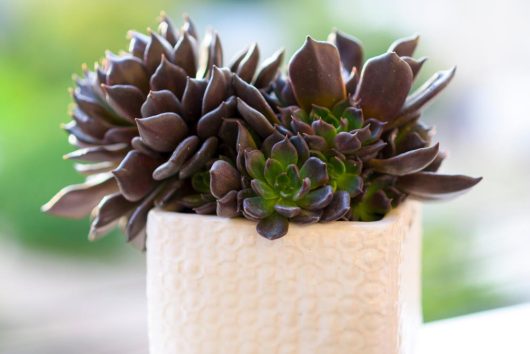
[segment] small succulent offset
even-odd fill
[[[455,69],[439,72],[411,94],[411,87],[425,60],[411,57],[418,43],[418,36],[395,41],[386,53],[363,62],[363,48],[357,39],[335,31],[325,43],[309,38],[291,59],[286,75],[279,72],[284,53],[280,50],[259,66],[259,50],[255,44],[240,53],[224,68],[222,49],[217,33],[207,33],[198,56],[197,31],[188,17],[180,30],[163,14],[158,32],[151,31],[149,36],[132,31],[129,53],[110,54],[92,71],[85,69],[73,92],[75,107],[72,112],[73,121],[65,126],[72,144],[79,149],[65,157],[90,163],[75,166],[78,171],[88,176],[86,183],[65,188],[44,207],[47,212],[66,217],[83,217],[92,212],[91,240],[100,237],[121,221],[129,241],[145,248],[145,221],[150,208],[159,207],[174,211],[244,218],[257,222],[257,232],[270,240],[287,234],[289,222],[306,224],[339,220],[362,221],[379,220],[408,197],[424,200],[446,199],[464,192],[479,182],[480,178],[436,173],[446,155],[432,141],[433,131],[419,121],[422,108],[446,86],[454,75]]]

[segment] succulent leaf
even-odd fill
[[[281,173],[283,172],[284,168],[280,162],[274,159],[270,158],[268,158],[265,163],[264,172],[264,177],[267,182],[270,185],[274,185],[276,181],[276,177]]]
[[[482,180],[482,177],[474,178],[462,175],[444,175],[431,172],[420,172],[418,173],[405,176],[399,178],[397,184],[398,188],[416,198],[424,200],[432,200],[447,199],[455,197],[465,192]]]
[[[419,35],[413,35],[415,36],[406,37],[395,41],[389,46],[388,52],[394,52],[401,57],[405,56],[412,57],[419,41]]]
[[[412,94],[406,101],[400,112],[400,115],[405,115],[419,110],[446,87],[454,76],[457,67],[453,67],[452,69],[445,71],[438,72]]]
[[[437,156],[439,151],[439,143],[432,146],[409,151],[392,157],[387,159],[373,159],[369,161],[369,165],[376,171],[378,172],[396,176],[402,176],[412,174],[421,171],[431,164]]]
[[[324,185],[328,182],[329,178],[328,176],[327,167],[325,163],[319,159],[315,157],[311,157],[305,161],[300,170],[300,177],[303,179],[308,178],[311,183],[311,190],[316,188]]]
[[[350,202],[351,198],[349,193],[345,191],[338,191],[334,193],[333,198],[329,205],[325,208],[321,217],[319,221],[326,222],[337,220],[341,218],[346,215],[346,214],[350,209]]]
[[[153,178],[156,180],[162,180],[172,176],[178,173],[183,165],[196,151],[198,147],[200,142],[198,136],[190,136],[183,140],[176,148],[168,160],[157,167],[153,173]]]
[[[247,173],[254,179],[263,179],[264,174],[265,162],[265,158],[262,152],[258,150],[250,150],[245,152],[245,164]]]
[[[293,91],[297,101],[302,108],[309,112],[314,104],[325,107],[331,107],[336,103],[344,99],[346,94],[341,72],[341,66],[339,53],[336,47],[328,43],[315,41],[308,36],[303,47],[296,52],[289,64],[289,76],[291,80]]]
[[[177,113],[167,112],[154,116],[135,120],[137,124],[140,136],[145,144],[154,150],[162,152],[166,152],[173,151],[180,142],[185,138],[188,133],[188,128],[185,122]]]
[[[255,109],[246,104],[245,102],[238,98],[237,101],[237,107],[239,112],[243,117],[250,127],[252,127],[260,137],[265,138],[272,134],[274,130],[274,128],[264,115]]]
[[[214,197],[220,199],[229,192],[233,190],[239,190],[241,186],[240,179],[241,177],[238,171],[229,163],[223,160],[217,160],[212,166],[210,170],[210,187],[209,189]]]
[[[258,179],[253,179],[251,182],[251,186],[252,188],[257,194],[265,199],[276,199],[279,197],[278,196],[275,190],[266,182],[262,180]]]
[[[139,200],[146,196],[151,191],[155,185],[155,181],[151,177],[152,173],[157,167],[161,161],[146,155],[135,150],[131,150],[116,169],[112,172],[118,184],[121,194],[128,200],[134,202]]]
[[[273,214],[274,210],[274,200],[268,200],[258,196],[259,197],[255,197],[247,198],[243,201],[243,206],[244,212],[253,217],[260,220],[265,218]]]
[[[314,211],[315,210],[319,210],[325,208],[331,201],[333,197],[333,191],[331,186],[327,185],[314,190],[310,192],[298,201],[298,205],[305,209]]]
[[[411,88],[413,75],[410,66],[395,53],[391,52],[372,58],[366,62],[363,68],[356,97],[360,102],[364,116],[378,119],[382,121],[388,121],[396,117],[404,103]]]
[[[263,62],[262,65],[257,74],[257,76],[254,82],[254,86],[260,89],[267,87],[275,78],[278,74],[279,69],[283,60],[284,50],[280,50],[275,53],[268,59]]]
[[[296,164],[298,160],[298,154],[296,149],[290,141],[286,138],[281,141],[277,143],[272,147],[271,156],[272,159],[279,162],[284,168],[291,164]]]
[[[179,178],[182,179],[188,178],[198,171],[205,165],[208,160],[210,160],[215,153],[218,143],[218,139],[215,137],[210,137],[205,141],[199,149],[182,167],[179,173]]]
[[[83,184],[67,186],[60,191],[47,203],[42,207],[42,211],[55,215],[68,218],[82,218],[88,215],[104,196],[116,192],[118,188],[115,180],[109,173],[105,176]]]
[[[284,200],[279,200],[274,206],[275,211],[282,216],[289,219],[295,217],[300,214],[300,213],[302,209],[295,204]]]
[[[328,39],[331,42],[336,46],[340,54],[340,59],[344,68],[348,73],[354,69],[360,70],[362,64],[363,58],[363,50],[360,41],[356,38],[335,30],[335,31],[331,33]]]
[[[266,238],[270,240],[274,240],[282,237],[287,234],[288,228],[288,220],[284,217],[278,214],[274,213],[268,217],[263,219],[258,222],[257,226],[257,230],[259,234]]]
[[[226,194],[221,198],[217,200],[216,211],[217,216],[233,218],[232,217],[239,216],[238,203],[237,196],[238,192],[236,190],[232,190]]]
[[[141,111],[141,117],[145,118],[167,112],[173,112],[177,113],[181,112],[180,103],[175,95],[171,91],[167,90],[162,90],[158,91],[151,91],[148,95],[146,101],[142,104]]]
[[[243,80],[247,82],[251,82],[252,80],[258,65],[260,55],[258,46],[254,43],[249,49],[241,60],[238,66],[237,71],[237,75]]]

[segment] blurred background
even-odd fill
[[[116,353],[128,348],[128,353],[145,353],[144,256],[125,244],[119,232],[95,243],[87,242],[88,222],[62,220],[41,214],[38,208],[63,186],[82,180],[60,156],[72,150],[59,126],[68,121],[67,108],[71,101],[67,89],[72,85],[71,74],[80,72],[80,63],[94,63],[107,50],[127,49],[126,31],[155,27],[159,10],[164,10],[178,23],[181,12],[189,13],[203,34],[207,25],[219,30],[226,59],[257,39],[264,58],[280,47],[285,47],[289,56],[303,43],[306,34],[324,40],[332,28],[336,27],[361,39],[370,57],[384,52],[395,38],[420,33],[422,39],[416,56],[429,56],[420,83],[438,70],[458,65],[457,75],[447,90],[424,112],[424,120],[437,127],[437,138],[450,154],[443,171],[485,176],[483,182],[468,194],[452,202],[425,205],[423,265],[423,300],[425,321],[431,321],[522,302],[530,301],[530,187],[530,120],[527,104],[529,98],[530,64],[530,1],[511,0],[480,2],[472,0],[404,0],[252,1],[112,0],[0,0],[0,285],[0,353],[72,353]]]

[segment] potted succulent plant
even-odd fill
[[[411,353],[415,329],[421,321],[419,286],[421,218],[418,200],[437,200],[458,195],[480,182],[480,178],[436,173],[445,156],[432,141],[432,131],[419,121],[422,108],[448,84],[456,70],[441,71],[411,94],[411,86],[425,60],[412,58],[419,37],[400,39],[391,45],[388,52],[365,61],[359,40],[336,31],[324,43],[308,38],[290,60],[286,74],[281,71],[282,50],[260,64],[259,47],[254,44],[237,55],[228,66],[224,66],[221,42],[216,32],[208,32],[200,45],[196,28],[187,16],[180,30],[163,14],[158,30],[145,35],[131,30],[129,51],[118,55],[110,53],[90,71],[85,67],[72,92],[75,103],[71,122],[65,125],[71,143],[79,149],[65,157],[83,162],[75,169],[88,176],[85,183],[64,188],[42,209],[54,215],[78,218],[91,214],[90,240],[100,238],[119,223],[129,241],[147,252],[147,283],[150,350],[152,354],[202,353]]]

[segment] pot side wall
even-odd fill
[[[421,215],[418,202],[407,201],[381,221],[368,223],[352,222],[337,222],[304,226],[291,224],[288,235],[272,242],[256,234],[255,223],[246,220],[173,213],[156,210],[150,212],[147,227],[147,287],[150,354],[268,354],[272,353],[323,354],[412,354],[415,332],[421,321],[420,292],[420,255]]]

